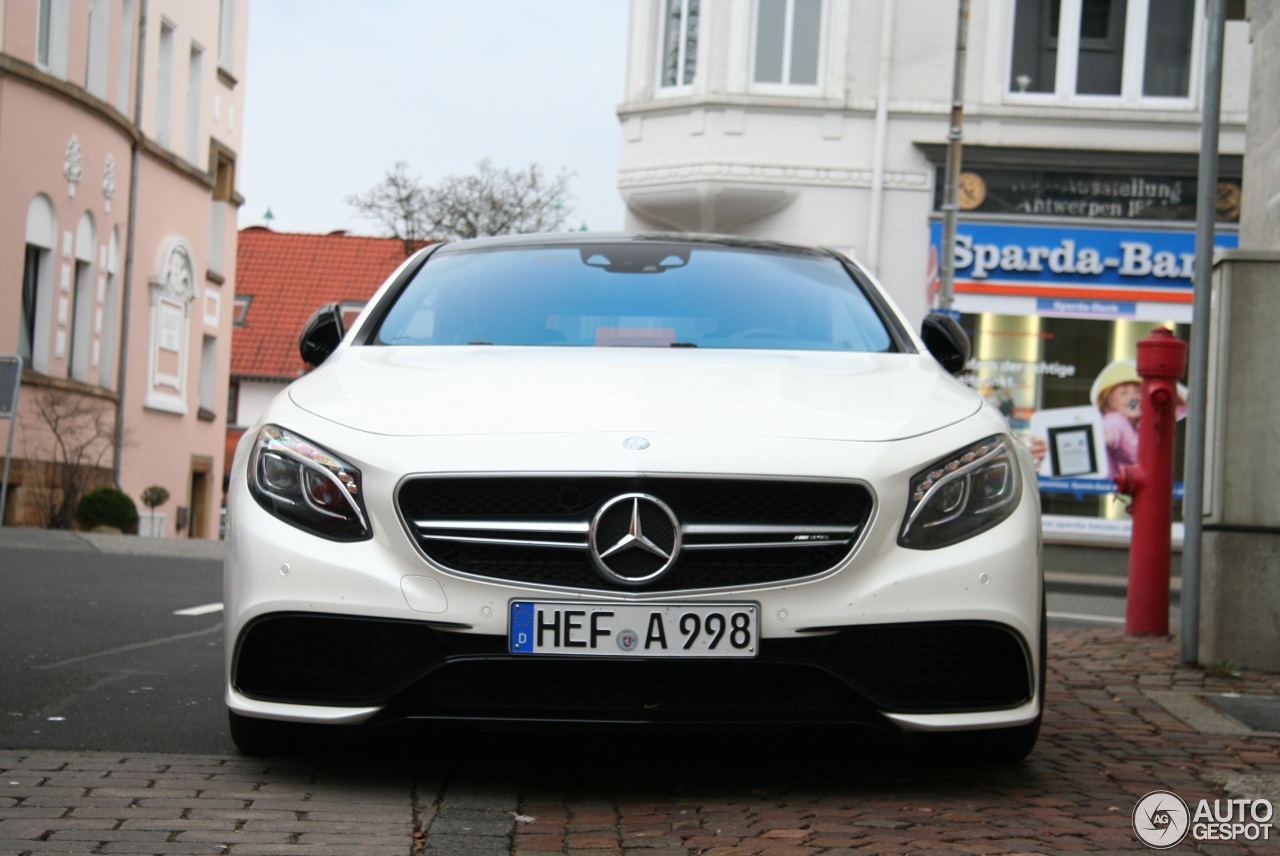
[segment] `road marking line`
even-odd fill
[[[217,603],[211,603],[180,610],[175,611],[173,615],[190,616],[198,616],[223,611],[223,604],[219,602]]]
[[[1111,624],[1124,624],[1126,619],[1122,617],[1105,616],[1084,614],[1057,612],[1048,612],[1047,615],[1050,618],[1067,620],[1088,621]]]

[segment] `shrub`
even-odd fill
[[[135,531],[139,517],[135,503],[125,492],[113,487],[99,487],[87,492],[78,505],[75,517],[77,522],[83,529],[91,530],[101,526],[113,527],[123,532]]]

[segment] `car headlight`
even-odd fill
[[[362,506],[360,473],[357,469],[329,452],[278,426],[268,424],[259,431],[249,462],[248,480],[251,494],[263,508],[282,520],[321,537],[342,541],[362,540],[372,535]]]
[[[1011,440],[1004,436],[993,436],[942,459],[914,476],[910,482],[910,493],[905,520],[898,540],[901,546],[917,549],[934,549],[951,545],[990,529],[1010,516],[1018,505],[1022,489],[1019,465]]]

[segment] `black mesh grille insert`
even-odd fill
[[[419,622],[293,613],[268,615],[252,623],[242,634],[236,651],[233,682],[242,693],[261,700],[354,706],[389,705],[386,717],[416,716],[545,720],[656,721],[867,721],[870,711],[929,713],[1005,709],[1027,702],[1034,694],[1027,648],[1015,632],[1001,625],[979,622],[943,622],[832,628],[829,635],[762,640],[760,655],[752,660],[704,660],[541,657],[508,654],[503,637],[446,631]]]
[[[410,535],[431,560],[452,570],[506,581],[599,590],[623,587],[599,576],[586,548],[586,527],[607,501],[630,492],[652,495],[669,506],[685,530],[683,551],[668,574],[643,588],[649,591],[687,590],[772,583],[811,576],[833,568],[849,554],[871,512],[872,499],[865,486],[843,482],[659,477],[469,477],[417,477],[402,486],[397,500]],[[503,540],[522,540],[520,533],[531,524],[560,529],[555,534],[539,535],[540,545],[498,543]],[[820,526],[841,532],[799,544],[800,538],[785,532]],[[640,562],[634,573],[644,574],[645,555],[621,556],[620,560]],[[670,524],[660,518],[643,521],[657,533]],[[474,537],[480,523],[503,536]],[[765,543],[750,531],[752,527],[771,531]],[[748,534],[723,532],[733,526],[749,527]],[[618,533],[609,532],[600,539],[613,544]],[[707,527],[720,531],[706,535]]]

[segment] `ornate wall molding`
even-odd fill
[[[874,175],[871,170],[786,164],[743,164],[726,162],[692,163],[625,169],[619,171],[619,185],[621,189],[659,186],[691,182],[719,181],[785,185],[791,186],[800,185],[852,188],[871,188]],[[930,174],[926,171],[889,171],[884,174],[883,180],[886,187],[908,190],[928,191],[931,187]]]

